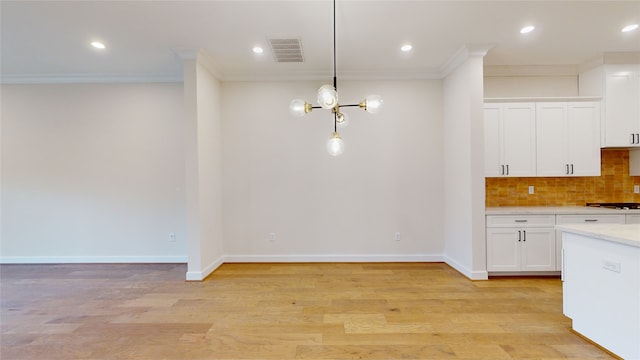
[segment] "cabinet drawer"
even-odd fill
[[[556,215],[556,222],[558,225],[567,224],[592,223],[619,224],[625,224],[625,215],[622,214],[618,215],[611,214],[613,215]]]
[[[486,218],[486,227],[538,227],[555,226],[555,215],[488,215]]]

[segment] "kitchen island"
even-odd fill
[[[577,224],[556,226],[562,233],[563,313],[572,319],[572,326],[575,331],[613,353],[625,359],[640,359],[640,224]]]

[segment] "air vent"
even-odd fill
[[[275,57],[276,62],[281,63],[304,62],[302,51],[301,42],[299,38],[268,38],[273,53]]]

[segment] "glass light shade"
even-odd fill
[[[304,116],[306,113],[310,111],[309,109],[308,111],[308,105],[304,100],[300,99],[296,99],[292,100],[289,106],[289,110],[292,115],[298,117]]]
[[[327,84],[320,87],[318,91],[318,104],[323,108],[327,109],[331,109],[335,107],[338,103],[338,96],[337,92],[333,86]]]
[[[348,114],[347,114],[339,112],[338,111],[336,119],[336,123],[338,128],[343,128],[347,126],[349,122],[349,118]]]
[[[383,104],[383,102],[382,98],[378,95],[370,95],[365,98],[364,102],[365,106],[364,107],[365,111],[366,111],[373,114],[378,113],[381,108]]]
[[[333,132],[332,136],[329,139],[327,143],[327,150],[330,155],[335,156],[341,155],[344,151],[344,143],[338,132]]]

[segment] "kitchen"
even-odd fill
[[[493,143],[492,127],[508,133],[509,126],[498,122],[510,117],[514,122],[521,121],[518,130],[511,129],[510,136],[520,136],[511,149],[485,147],[487,163],[486,195],[487,267],[490,275],[562,275],[564,292],[564,313],[572,319],[574,330],[621,357],[631,359],[640,358],[640,224],[640,193],[639,178],[640,150],[637,138],[640,130],[640,76],[636,62],[607,64],[606,60],[601,64],[578,75],[578,93],[586,97],[532,99],[527,104],[526,97],[485,101],[486,141]],[[544,125],[549,123],[565,125],[553,128],[555,139]],[[517,163],[510,168],[504,162],[505,158]],[[615,133],[618,127],[624,129],[621,136]],[[617,123],[630,121],[630,128]],[[628,55],[612,54],[610,59]],[[602,96],[601,100],[585,96]],[[511,151],[511,157],[504,154]]]

